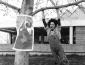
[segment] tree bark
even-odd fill
[[[15,54],[15,61],[14,65],[29,65],[29,52],[25,51],[16,51]]]
[[[15,54],[15,60],[14,65],[29,65],[29,52],[27,51],[16,51]],[[29,13],[31,13],[33,9],[33,0],[23,0],[22,7],[20,11],[21,14],[25,14],[29,15]]]

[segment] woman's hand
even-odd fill
[[[45,19],[44,10],[42,12],[42,19]]]

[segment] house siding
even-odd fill
[[[75,34],[76,38],[76,44],[85,44],[85,26],[77,26],[75,32],[76,30],[76,36]]]

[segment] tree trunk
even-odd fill
[[[25,51],[16,51],[15,56],[15,65],[29,65],[29,52]]]
[[[14,65],[29,65],[29,52],[27,51],[16,51],[15,54],[15,60]],[[20,12],[22,14],[27,14],[28,15],[32,12],[33,8],[33,0],[23,0],[22,5]]]

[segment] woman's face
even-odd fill
[[[50,28],[53,29],[55,28],[55,26],[54,22],[51,22],[50,24]]]

